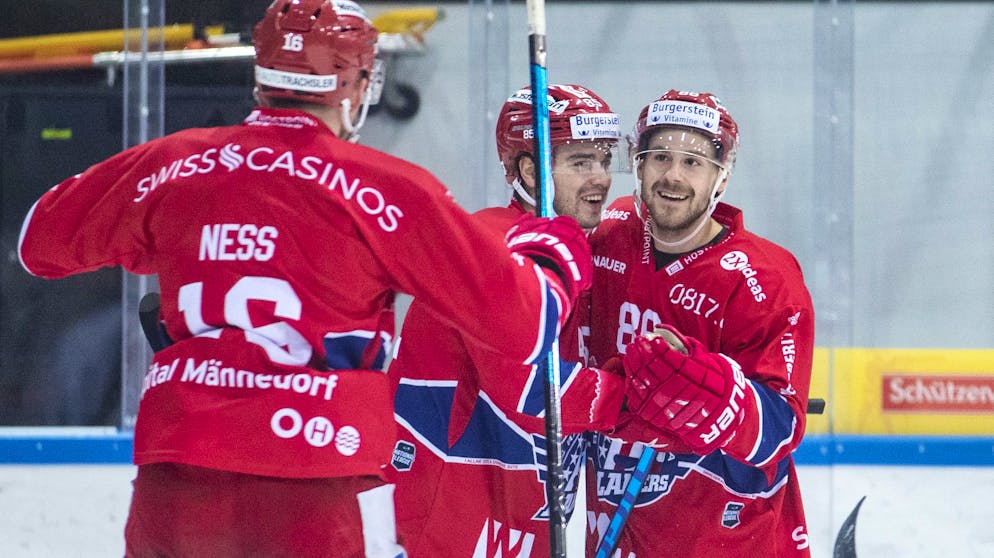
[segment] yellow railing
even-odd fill
[[[107,51],[123,50],[126,38],[131,45],[136,45],[141,37],[141,29],[130,29],[127,33],[122,29],[56,34],[4,39],[0,39],[0,59],[25,58],[35,59],[89,54]],[[195,39],[194,25],[190,24],[177,24],[161,27],[149,28],[148,33],[149,43],[156,46],[164,40],[166,49],[182,48]],[[204,32],[208,35],[223,33],[223,27],[205,27]]]

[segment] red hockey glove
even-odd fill
[[[540,266],[550,269],[558,275],[568,296],[573,300],[584,290],[590,288],[593,270],[591,251],[585,233],[574,219],[562,216],[549,219],[526,214],[521,216],[505,237],[507,245],[513,253],[526,256]]]
[[[619,438],[627,442],[640,442],[658,451],[665,451],[671,453],[693,453],[691,449],[674,435],[668,431],[663,431],[628,410],[624,410],[620,413],[617,426],[607,433],[612,437]]]
[[[684,336],[670,326],[662,326],[653,334],[640,337],[627,347],[623,362],[629,378],[627,393],[629,407],[637,414],[654,426],[674,435],[690,447],[695,454],[706,455],[724,446],[733,436],[744,415],[743,404],[746,394],[746,381],[739,364],[722,354],[709,352],[697,339]]]
[[[624,372],[620,360],[616,357],[611,357],[602,368],[586,368],[580,371],[580,375],[562,395],[561,408],[563,434],[570,434],[588,431],[610,431],[617,427],[626,387]]]

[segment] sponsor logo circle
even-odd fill
[[[345,456],[352,456],[358,451],[360,444],[360,434],[353,426],[342,426],[334,437],[336,449]]]
[[[731,251],[724,255],[720,260],[720,264],[723,269],[734,271],[742,270],[749,265],[748,255],[741,251]]]
[[[296,410],[288,408],[284,408],[275,412],[271,419],[271,429],[278,437],[286,439],[292,438],[301,431],[303,423],[301,415]]]
[[[318,416],[308,420],[304,428],[304,439],[311,445],[315,447],[323,447],[328,445],[333,439],[334,430],[330,420],[322,416]]]

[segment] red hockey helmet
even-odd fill
[[[620,136],[619,129],[619,116],[613,112],[605,101],[587,88],[577,85],[561,85],[551,84],[547,86],[549,110],[549,137],[552,148],[574,141],[591,140],[605,140],[616,142]],[[518,177],[517,162],[523,154],[534,155],[532,96],[530,87],[525,87],[515,92],[504,104],[497,119],[496,132],[497,152],[504,167],[507,183],[512,184]]]
[[[374,65],[376,51],[377,31],[361,7],[350,0],[275,0],[266,11],[263,18],[254,29],[253,38],[255,49],[255,76],[259,95],[263,97],[295,99],[318,104],[337,105],[346,97],[346,88],[356,80],[371,73]]]
[[[720,100],[714,94],[671,90],[643,108],[635,125],[630,142],[640,151],[644,150],[649,139],[649,134],[660,128],[687,128],[703,134],[709,138],[716,148],[717,160],[725,169],[732,169],[739,146],[738,126]]]

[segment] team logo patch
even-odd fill
[[[642,451],[642,444],[627,445],[618,439],[614,439],[602,434],[595,434],[591,441],[597,453],[594,457],[598,499],[616,506],[620,504]],[[702,458],[694,455],[659,452],[649,470],[634,504],[636,508],[654,503],[670,493],[675,483],[687,476]]]
[[[568,517],[575,507],[578,488],[579,476],[586,453],[586,444],[582,435],[575,434],[562,437],[562,468],[564,472],[564,492],[562,505]],[[547,483],[546,437],[534,434],[532,435],[535,461],[539,466],[537,473],[539,482],[544,485]],[[532,517],[533,520],[544,521],[549,521],[549,507],[547,497],[546,502]]]
[[[391,462],[392,466],[399,471],[406,471],[411,469],[415,456],[415,446],[408,442],[402,441],[398,441],[395,446]]]
[[[680,260],[676,260],[664,268],[668,276],[671,276],[683,270],[684,268],[683,264]]]
[[[731,529],[736,527],[741,523],[740,514],[741,510],[744,509],[744,504],[737,502],[727,502],[723,513],[721,522],[723,527]]]

